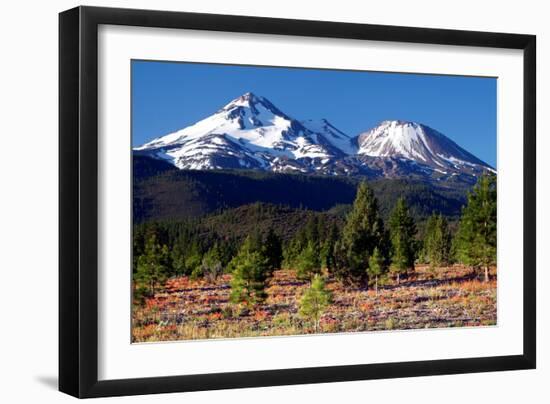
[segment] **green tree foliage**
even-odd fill
[[[202,258],[200,265],[196,266],[194,271],[192,274],[193,277],[203,276],[204,277],[211,282],[215,281],[223,272],[222,253],[218,244],[216,243],[211,249],[206,252]]]
[[[200,265],[202,261],[202,254],[199,245],[195,241],[190,248],[183,257],[183,269],[185,274],[192,275],[193,273],[197,273],[197,269]]]
[[[382,255],[386,250],[386,234],[383,223],[378,210],[378,202],[371,190],[364,181],[358,188],[356,197],[351,212],[347,215],[345,224],[340,239],[336,244],[335,248],[336,262],[334,273],[339,279],[355,282],[363,280],[364,281],[367,276],[365,269],[368,265],[369,258],[377,246]]]
[[[147,239],[143,253],[137,259],[137,269],[134,275],[134,280],[136,289],[144,292],[150,295],[154,295],[158,287],[164,284],[168,276],[170,267],[170,255],[167,246],[158,244],[156,236],[153,234]]]
[[[146,248],[146,243],[150,238],[154,236],[158,244],[167,246],[170,255],[169,264],[167,271],[168,276],[183,275],[181,274],[190,275],[195,268],[201,263],[202,257],[202,252],[207,249],[215,241],[205,240],[200,238],[194,222],[189,222],[161,223],[154,222],[143,224],[135,225],[133,231],[133,247],[134,265],[133,272],[137,272],[138,261],[139,256],[143,255]]]
[[[447,220],[440,214],[433,213],[428,220],[426,226],[423,249],[425,259],[433,269],[440,266],[448,265],[451,260],[451,245],[452,239]]]
[[[247,236],[248,240],[251,249],[256,251],[262,250],[264,247],[264,239],[262,234],[259,229],[254,230],[251,234]]]
[[[321,273],[321,262],[319,252],[315,242],[310,241],[297,258],[296,260],[297,278],[303,280],[307,280],[311,279],[313,275]]]
[[[327,268],[331,273],[334,269],[336,264],[335,259],[335,247],[337,242],[339,238],[339,230],[336,224],[333,224],[330,228],[324,240],[321,245],[320,256],[321,262],[321,266]]]
[[[374,279],[375,292],[378,294],[379,278],[387,272],[388,268],[384,259],[378,248],[375,248],[372,255],[369,259],[367,271],[368,275],[370,279]]]
[[[263,248],[268,259],[270,268],[272,271],[281,268],[283,251],[282,253],[282,242],[280,237],[270,228],[265,239]]]
[[[497,199],[496,176],[492,175],[485,175],[480,177],[472,192],[468,193],[467,203],[463,208],[462,215],[455,241],[455,246],[457,257],[461,262],[474,268],[483,268],[485,281],[489,281],[489,267],[496,264],[497,228]]]
[[[433,266],[443,265],[456,255],[462,262],[477,268],[493,265],[497,241],[490,242],[488,233],[480,231],[481,216],[487,213],[487,206],[493,206],[496,215],[496,204],[483,205],[482,196],[493,192],[480,182],[469,197],[460,226],[453,220],[458,218],[451,206],[443,206],[447,199],[463,205],[466,200],[463,189],[441,190],[428,190],[425,185],[399,181],[372,181],[367,184],[354,181],[345,186],[355,190],[353,205],[342,205],[329,210],[315,211],[307,203],[300,209],[275,201],[271,203],[259,202],[237,206],[227,205],[201,216],[165,220],[136,222],[133,229],[133,273],[137,283],[147,294],[157,289],[163,278],[179,275],[203,276],[214,280],[222,269],[228,273],[240,273],[241,279],[256,279],[236,267],[251,260],[257,261],[263,277],[269,278],[274,270],[282,267],[296,270],[302,279],[309,279],[327,268],[330,274],[347,283],[378,284],[389,268],[398,276],[414,268],[415,252],[419,250],[414,217],[422,235],[422,257]],[[162,257],[162,271],[152,271],[155,254]],[[458,225],[460,232],[452,241],[452,251],[449,251],[450,229],[454,232]],[[432,203],[443,215],[434,215],[426,222],[428,212],[434,212]],[[496,229],[496,218],[485,227],[487,231]],[[399,195],[406,197],[410,207],[400,200],[394,205]],[[248,243],[249,254],[243,258],[242,247]],[[149,282],[157,275],[147,275],[163,272],[158,281]],[[153,255],[152,238],[158,251]],[[497,190],[493,186],[495,202]],[[348,194],[346,204],[352,199]]]
[[[185,260],[185,256],[179,252],[172,250],[171,252],[172,270],[173,274],[177,276],[186,274]]]
[[[307,221],[305,227],[305,236],[308,242],[313,242],[311,243],[319,244],[320,236],[320,219],[316,216],[310,216]]]
[[[294,268],[296,264],[297,259],[300,254],[307,245],[307,238],[306,233],[304,227],[303,229],[298,230],[295,235],[286,246],[283,251],[283,266],[286,268]]]
[[[247,237],[236,256],[232,260],[230,265],[233,269],[233,277],[231,283],[231,289],[230,300],[234,303],[244,303],[248,305],[263,301],[266,297],[265,286],[267,280],[271,273],[269,259],[265,254],[263,248],[258,248],[254,243],[252,237]]]
[[[410,214],[404,199],[399,198],[390,216],[389,220],[391,247],[391,270],[396,274],[398,283],[400,275],[405,273],[409,270],[414,270],[414,265],[416,254],[416,242],[415,238],[417,230],[414,220]]]
[[[309,215],[309,216],[303,227],[297,231],[295,235],[285,247],[283,253],[284,258],[283,262],[283,266],[287,268],[297,268],[304,263],[304,257],[310,261],[314,261],[314,265],[319,268],[333,266],[334,264],[334,245],[338,237],[338,225],[333,221],[327,220],[324,215]]]
[[[325,310],[332,302],[332,293],[325,288],[325,283],[322,277],[317,274],[314,277],[309,288],[305,292],[299,302],[299,315],[305,319],[313,322],[314,328],[314,332],[317,332],[319,328],[319,324],[321,316]]]

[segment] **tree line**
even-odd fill
[[[196,278],[203,277],[213,281],[224,273],[231,273],[231,302],[253,304],[266,299],[265,287],[274,270],[281,268],[294,268],[299,279],[312,281],[309,300],[319,303],[328,301],[327,295],[319,294],[324,287],[323,270],[336,279],[348,284],[377,290],[381,282],[391,278],[397,283],[413,271],[417,262],[427,263],[435,270],[440,267],[456,262],[470,266],[484,276],[485,280],[489,280],[489,267],[496,264],[496,175],[483,175],[468,195],[456,231],[452,232],[446,218],[435,211],[427,221],[423,237],[419,237],[416,223],[405,200],[400,197],[386,222],[382,218],[378,201],[366,181],[360,184],[352,207],[340,227],[312,215],[290,240],[285,241],[271,228],[266,233],[254,232],[242,240],[229,237],[219,237],[213,232],[202,233],[193,222],[163,224],[157,223],[141,225],[134,229],[134,258],[133,277],[136,296],[152,294],[171,276],[186,275]]]

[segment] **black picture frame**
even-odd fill
[[[526,35],[373,25],[332,22],[142,10],[87,7],[78,7],[59,14],[59,284],[59,390],[79,398],[284,385],[495,371],[536,368],[536,146],[536,36]],[[523,93],[524,188],[523,285],[523,351],[521,355],[306,368],[210,374],[201,374],[102,381],[98,380],[98,153],[98,28],[100,24],[235,32],[432,44],[518,49],[523,51],[524,64]]]

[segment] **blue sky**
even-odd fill
[[[475,155],[493,166],[496,166],[496,78],[488,78],[307,69],[140,61],[132,61],[132,143],[135,147],[153,138],[178,130],[212,114],[233,99],[249,91],[267,98],[280,109],[297,120],[327,118],[336,127],[352,136],[369,129],[384,120],[393,119],[416,121],[427,125],[441,132]]]

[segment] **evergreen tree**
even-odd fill
[[[400,275],[405,273],[409,270],[414,270],[414,263],[416,255],[416,244],[415,237],[417,230],[414,220],[410,214],[407,206],[403,198],[399,198],[393,210],[390,215],[389,222],[391,246],[391,260],[392,262],[391,269],[397,276],[397,281],[399,284]]]
[[[133,259],[132,266],[133,270],[132,272],[135,277],[137,270],[138,258],[144,253],[145,237],[142,225],[141,227],[135,226],[133,234]]]
[[[382,254],[385,250],[385,241],[386,235],[381,217],[379,213],[377,200],[373,192],[364,181],[359,186],[355,200],[351,211],[347,216],[340,240],[336,243],[335,250],[335,275],[340,279],[353,282],[364,280],[367,276],[365,269],[368,265],[368,260],[377,246]]]
[[[292,240],[288,244],[283,253],[284,259],[283,265],[287,268],[295,268],[298,263],[299,257],[303,251],[307,246],[309,242],[308,229],[307,231],[308,226],[311,227],[311,224],[306,224],[306,226],[301,227],[296,233]]]
[[[313,321],[315,334],[318,331],[319,327],[320,318],[324,311],[332,303],[332,295],[330,291],[326,290],[323,278],[317,274],[313,279],[310,287],[306,290],[299,303],[299,315],[303,318],[307,320]]]
[[[294,238],[298,247],[300,248],[300,250],[307,245],[308,240],[308,236],[305,225],[299,229],[296,233]]]
[[[282,243],[280,237],[270,228],[266,237],[264,244],[265,255],[267,256],[269,262],[269,266],[271,271],[281,268],[282,260]]]
[[[222,266],[224,268],[224,272],[228,270],[228,265],[231,260],[236,253],[235,242],[231,239],[227,239],[225,240],[217,242],[219,255]]]
[[[200,265],[196,267],[197,274],[194,273],[195,277],[198,276],[202,276],[206,278],[211,282],[214,282],[223,272],[222,260],[220,248],[216,242],[212,248],[205,253],[203,257]]]
[[[383,275],[387,271],[387,267],[384,259],[378,248],[375,248],[372,255],[369,259],[369,264],[367,270],[368,275],[371,279],[374,278],[375,290],[376,294],[378,294],[379,277]]]
[[[197,259],[196,265],[192,268],[188,269],[186,265],[186,260],[192,249],[199,246],[195,245],[190,249],[189,246],[193,243],[192,239],[189,235],[185,234],[180,234],[176,236],[170,248],[170,252],[172,260],[173,271],[173,275],[180,275],[185,274],[189,275],[193,270],[200,262],[200,258]]]
[[[322,244],[320,254],[321,262],[321,266],[323,266],[329,270],[329,273],[333,271],[335,267],[335,256],[334,252],[335,246],[338,240],[339,235],[338,228],[334,223],[330,228],[326,237]]]
[[[308,219],[305,226],[305,234],[307,242],[312,242],[318,245],[320,237],[320,233],[319,229],[320,225],[318,218],[314,215],[311,215]]]
[[[137,269],[134,275],[134,279],[137,289],[145,288],[150,295],[154,295],[157,288],[165,282],[168,276],[170,265],[170,258],[168,249],[166,245],[161,246],[157,242],[156,234],[152,234],[146,242],[143,254],[138,257],[137,262]]]
[[[302,251],[298,257],[296,261],[297,273],[297,278],[303,280],[311,279],[312,276],[321,272],[321,264],[319,254],[316,247],[315,243],[311,240],[306,247]]]
[[[300,244],[295,236],[294,238],[287,243],[283,249],[283,259],[282,266],[285,268],[293,268],[296,260],[301,250]]]
[[[424,240],[424,254],[427,261],[430,265],[433,268],[444,265],[448,265],[450,261],[451,245],[451,233],[450,233],[447,220],[440,214],[434,214],[429,217],[426,227],[426,232]]]
[[[461,262],[474,268],[483,268],[485,281],[489,281],[489,267],[496,264],[497,224],[497,200],[496,179],[496,175],[484,175],[479,178],[473,190],[468,194],[467,203],[463,208],[455,243],[457,256]]]
[[[255,251],[259,251],[263,249],[264,245],[264,240],[262,234],[259,229],[255,229],[249,237],[248,235],[250,246],[250,248]]]
[[[185,257],[184,266],[184,270],[186,274],[191,275],[196,272],[202,261],[202,253],[200,248],[197,242],[194,242],[186,253]]]
[[[266,298],[265,287],[266,281],[270,273],[270,264],[268,259],[261,248],[259,249],[255,246],[251,237],[247,237],[240,249],[238,253],[231,262],[231,266],[233,269],[233,277],[231,283],[231,291],[230,300],[234,303],[244,303],[248,305],[262,301]]]
[[[178,276],[186,273],[185,261],[185,257],[180,251],[172,250],[171,255],[173,274],[174,275]]]

